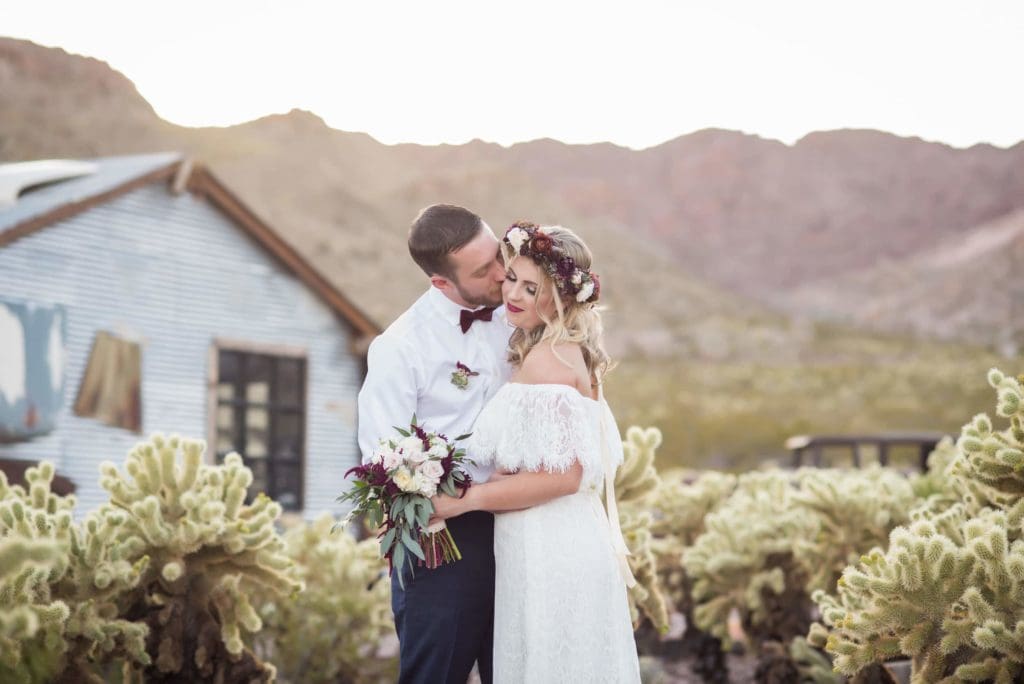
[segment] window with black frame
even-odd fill
[[[249,500],[261,491],[279,502],[285,510],[299,510],[303,507],[305,432],[306,363],[305,358],[223,349],[218,350],[216,425],[216,450],[219,463],[230,452],[237,451],[253,472],[254,480],[249,490]]]

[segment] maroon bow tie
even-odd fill
[[[477,320],[488,322],[492,320],[492,314],[496,307],[485,307],[475,311],[471,311],[463,308],[460,313],[460,323],[461,329],[464,334],[469,330],[473,322]]]

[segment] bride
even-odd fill
[[[483,408],[475,424],[469,450],[478,462],[493,463],[499,472],[488,482],[471,487],[463,498],[435,497],[434,522],[477,510],[496,512],[494,534],[495,565],[494,676],[495,683],[640,682],[638,661],[625,588],[634,581],[628,569],[611,486],[622,458],[621,437],[599,387],[610,360],[602,347],[600,315],[595,308],[600,288],[597,276],[590,272],[591,252],[575,233],[563,227],[516,223],[507,231],[501,244],[507,271],[502,291],[509,322],[516,327],[509,346],[514,375]]]

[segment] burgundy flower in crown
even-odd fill
[[[535,223],[520,221],[509,227],[502,240],[511,248],[513,254],[529,257],[549,275],[562,295],[573,297],[578,303],[593,303],[599,300],[600,287],[597,275],[586,269],[579,268],[571,257],[564,253],[557,247],[553,238],[547,234]]]

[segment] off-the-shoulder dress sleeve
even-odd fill
[[[469,452],[478,463],[491,464],[500,469],[513,470],[565,472],[578,460],[584,468],[584,483],[600,478],[602,471],[598,425],[600,418],[598,403],[585,398],[570,386],[509,383],[502,388],[479,415],[468,444]],[[621,463],[621,441],[619,458]]]

